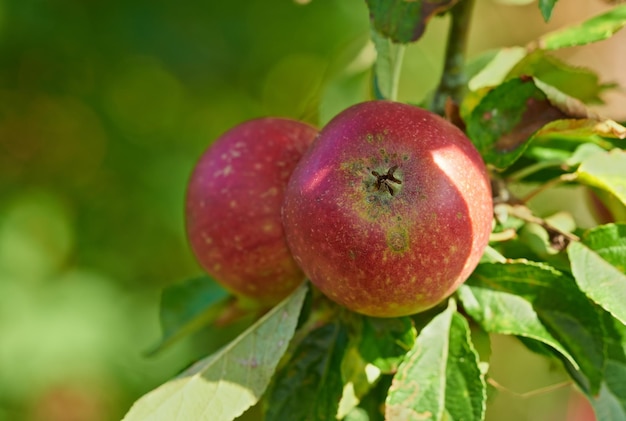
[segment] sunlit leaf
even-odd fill
[[[511,69],[507,76],[508,78],[517,77],[524,75],[531,76],[542,81],[546,84],[554,87],[565,94],[578,99],[586,103],[601,103],[600,94],[612,85],[601,84],[598,75],[592,70],[581,67],[573,66],[560,60],[556,57],[548,54],[542,50],[534,50],[516,63]]]
[[[432,319],[420,332],[414,346],[406,356],[393,380],[386,403],[386,420],[395,421],[414,419],[442,420],[447,419],[459,420],[463,419],[474,420],[482,419],[485,411],[486,387],[484,379],[478,365],[478,356],[470,341],[470,331],[466,320],[457,312],[454,300],[450,300],[450,304],[446,310]]]
[[[547,265],[520,260],[504,264],[490,263],[480,264],[466,283],[459,290],[459,296],[467,313],[488,332],[521,336],[539,341],[553,348],[588,379],[589,385],[582,385],[593,391],[597,391],[603,374],[604,355],[603,334],[594,306],[578,288],[574,280],[565,274],[554,269]]]
[[[535,84],[532,79],[524,78],[516,78],[503,83],[489,92],[472,111],[470,116],[466,123],[468,135],[487,163],[499,169],[504,169],[511,165],[521,156],[528,145],[528,140],[534,132],[550,121],[560,118],[564,116],[550,104],[543,93]]]
[[[599,114],[588,106],[582,101],[563,92],[554,86],[544,82],[538,78],[534,78],[534,83],[545,95],[552,106],[561,111],[564,117],[573,117],[577,118],[601,120],[602,118]]]
[[[374,94],[377,99],[388,99],[395,100],[397,95],[401,67],[405,46],[393,43],[388,39],[381,35],[376,31],[372,31],[372,39],[375,45],[377,53],[377,57],[374,68]]]
[[[212,279],[208,277],[200,277],[170,286],[163,291],[161,299],[160,314],[161,325],[163,332],[163,337],[160,343],[147,353],[150,355],[159,352],[179,339],[194,332],[215,320],[226,306],[229,293]]]
[[[495,56],[474,76],[468,81],[468,87],[473,91],[486,87],[491,87],[501,84],[506,78],[517,63],[527,55],[527,50],[523,47],[510,47],[499,50]]]
[[[573,273],[579,286],[592,300],[605,309],[626,325],[626,258],[626,224],[610,224],[590,230],[586,233],[581,242],[573,242],[568,248],[568,254],[570,258]]]
[[[590,187],[587,193],[590,203],[590,209],[595,218],[602,224],[615,222],[622,223],[626,223],[626,205],[621,202],[617,197],[607,191],[592,187]]]
[[[583,45],[607,39],[626,25],[626,5],[619,5],[605,13],[595,16],[581,24],[560,29],[542,36],[537,42],[539,48],[550,50]]]
[[[626,135],[626,128],[611,120],[600,121],[589,119],[563,119],[550,122],[544,126],[533,135],[529,148],[525,151],[525,155],[540,161],[557,160],[571,167],[577,166],[593,154],[614,148],[615,143]]]
[[[539,7],[543,17],[546,22],[548,22],[549,21],[554,7],[557,1],[558,0],[539,0]]]
[[[448,363],[446,369],[446,411],[454,420],[469,419],[480,420],[484,417],[486,406],[486,384],[484,378],[484,374],[479,365],[479,357],[471,341],[471,337],[467,320],[458,313],[454,313],[452,317],[452,323],[450,327],[450,342],[448,352]]]
[[[483,87],[476,90],[468,90],[462,100],[459,111],[462,120],[466,123],[471,120],[472,113],[485,97],[487,95],[491,92],[493,88],[489,87]]]
[[[360,404],[361,400],[372,388],[381,375],[380,369],[364,360],[360,354],[356,345],[352,344],[346,351],[342,360],[341,371],[344,384],[342,395],[338,410],[337,418],[341,419],[350,413]]]
[[[487,66],[499,55],[501,51],[508,49],[504,48],[502,49],[497,49],[487,50],[480,53],[474,56],[467,58],[464,67],[463,72],[467,79],[470,80],[477,76]]]
[[[301,342],[289,361],[281,370],[276,373],[276,378],[267,395],[265,420],[272,421],[292,420],[323,421],[335,419],[338,412],[340,400],[344,386],[341,374],[341,364],[347,345],[347,333],[345,327],[339,323],[326,324],[314,330]]]
[[[582,183],[605,190],[611,193],[616,197],[624,204],[626,204],[626,150],[614,149],[608,152],[603,152],[592,155],[582,162],[577,171],[578,180]]]
[[[370,417],[366,410],[362,408],[358,407],[356,407],[348,413],[345,417],[341,418],[344,421],[371,421]]]
[[[581,143],[595,143],[604,148],[607,149],[612,147],[612,143],[604,139],[622,139],[626,138],[626,127],[623,126],[611,120],[600,121],[592,119],[563,119],[548,123],[537,132],[534,137],[539,140],[544,139],[548,140],[557,139],[570,142],[573,146],[567,149],[572,150]]]
[[[205,420],[210,421],[233,420],[257,402],[265,390],[273,374],[293,335],[307,288],[304,284],[230,343],[214,354],[196,363],[178,376],[145,395],[135,403],[125,417],[124,421],[153,420]]]
[[[385,421],[384,414],[384,403],[391,385],[392,379],[392,375],[384,375],[361,401],[358,406],[352,409],[342,421]]]
[[[345,383],[338,415],[339,418],[352,412],[383,374],[394,374],[408,351],[412,348],[416,337],[416,330],[411,317],[385,318],[377,318],[365,316],[358,316],[358,328],[342,362],[342,375]],[[357,410],[352,416],[359,413]]]
[[[458,0],[435,0],[431,1],[417,0],[413,1],[399,0],[366,0],[370,12],[370,16],[373,28],[385,37],[390,39],[396,43],[407,43],[418,40],[423,34],[429,20],[435,15],[443,12],[451,8]]]

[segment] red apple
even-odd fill
[[[302,122],[280,118],[260,118],[240,124],[222,135],[202,156],[191,175],[186,196],[186,228],[191,247],[197,259],[204,269],[226,288],[235,294],[265,304],[273,304],[285,297],[303,281],[304,275],[293,260],[287,246],[281,221],[281,208],[287,183],[294,168],[317,134],[316,129]]]
[[[492,223],[492,202],[489,178],[479,153],[459,129],[439,116],[414,106],[388,101],[370,101],[350,107],[335,117],[322,131],[295,169],[285,194],[283,221],[288,242],[295,259],[313,283],[328,297],[356,312],[379,317],[393,317],[416,313],[433,307],[452,293],[471,274],[487,245]]]

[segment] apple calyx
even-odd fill
[[[386,174],[381,174],[376,171],[371,171],[371,174],[377,178],[375,185],[376,189],[380,191],[382,189],[388,191],[391,196],[394,196],[394,191],[393,187],[388,183],[392,182],[398,184],[402,184],[402,181],[398,179],[394,176],[394,172],[397,170],[398,166],[394,165],[388,170]]]

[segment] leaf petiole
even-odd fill
[[[537,172],[547,168],[554,167],[562,166],[564,161],[555,159],[553,160],[541,161],[531,165],[525,167],[517,171],[512,174],[506,179],[508,182],[515,181],[519,181]]]
[[[574,173],[567,173],[548,181],[524,196],[521,200],[522,203],[526,203],[543,191],[547,190],[558,185],[576,180],[578,174]]]
[[[395,43],[389,39],[380,34],[373,28],[371,34],[377,53],[374,71],[373,87],[375,99],[388,99],[396,102],[398,97],[399,84],[404,54],[406,47],[404,44]]]
[[[507,208],[507,214],[524,221],[537,224],[547,230],[549,234],[561,236],[568,241],[580,241],[580,238],[574,234],[560,229],[552,225],[542,218],[535,216],[529,208],[523,205],[505,205]]]

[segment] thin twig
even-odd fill
[[[576,180],[577,174],[575,173],[568,173],[562,175],[543,184],[520,199],[522,203],[526,203],[540,193],[548,189],[561,184],[572,181]]]
[[[570,241],[580,241],[580,238],[574,234],[560,229],[550,224],[542,218],[535,216],[529,208],[523,205],[506,205],[508,214],[524,221],[537,224],[547,230],[549,234],[559,235]]]
[[[517,232],[513,228],[509,228],[499,232],[492,232],[489,237],[489,242],[503,242],[508,241],[513,239],[517,236]]]
[[[528,392],[522,393],[516,392],[511,390],[500,384],[491,377],[486,380],[490,384],[495,388],[500,391],[502,391],[519,398],[524,399],[532,398],[532,397],[552,392],[562,388],[571,386],[573,384],[570,380],[533,390]]]

